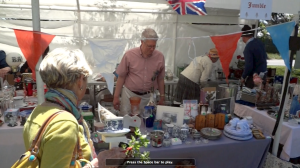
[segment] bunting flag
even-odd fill
[[[211,39],[215,45],[215,46],[218,51],[220,61],[222,65],[223,71],[225,73],[227,84],[228,82],[229,70],[229,66],[232,59],[234,53],[237,47],[237,43],[240,38],[242,33],[238,33],[234,34],[219,36],[211,36]]]
[[[285,64],[288,69],[291,70],[289,58],[289,42],[290,36],[293,30],[295,25],[295,21],[291,21],[293,22],[290,22],[273,26],[267,27],[266,28],[270,35],[274,44],[277,48],[280,54],[280,55],[284,61]]]
[[[117,64],[125,49],[126,43],[127,45],[127,40],[95,40],[89,39],[91,40],[88,40],[92,51],[95,62],[96,67],[92,70],[96,72],[101,72],[101,74],[105,79],[107,83],[110,93],[113,94],[114,81],[114,77],[115,75],[113,73]]]
[[[15,35],[17,39],[18,44],[23,54],[26,59],[29,66],[32,71],[32,77],[35,81],[36,77],[35,74],[35,70],[36,64],[37,64],[40,57],[51,42],[55,36],[56,35],[52,35],[41,33],[42,32],[29,31],[14,29]]]
[[[177,12],[178,14],[183,15],[189,14],[194,15],[207,15],[207,13],[205,7],[204,7],[206,0],[167,0],[168,3],[172,6],[173,10]]]

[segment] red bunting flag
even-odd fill
[[[241,36],[241,33],[237,33],[235,34],[226,35],[220,36],[211,36],[211,38],[215,46],[218,51],[220,61],[222,65],[223,70],[225,74],[227,83],[228,83],[229,70],[229,66],[237,46],[237,43]]]
[[[35,81],[36,78],[35,73],[35,68],[38,61],[41,55],[43,54],[45,50],[49,45],[55,36],[56,35],[51,35],[42,33],[40,32],[30,31],[20,30],[14,29],[15,35],[17,39],[18,44],[23,54],[26,59],[29,66],[32,71],[32,77]]]

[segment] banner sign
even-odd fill
[[[272,0],[241,0],[240,14],[240,18],[247,19],[266,20],[271,20],[272,6]]]

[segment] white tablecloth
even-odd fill
[[[19,158],[25,151],[25,148],[23,140],[23,126],[20,126],[20,122],[18,122],[18,126],[14,127],[8,127],[6,123],[3,124],[0,128],[0,167],[3,168],[8,168],[12,166]]]
[[[280,144],[284,144],[280,157],[282,159],[289,161],[290,158],[295,158],[300,156],[300,125],[296,126],[292,126],[287,123],[288,122],[283,122],[281,134],[280,139]],[[236,104],[234,113],[239,116],[241,117],[248,116],[252,116],[255,125],[263,129],[262,131],[267,134],[271,135],[275,125],[276,120],[268,115],[266,111],[261,111],[254,108],[238,104]]]

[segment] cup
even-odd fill
[[[249,130],[249,126],[247,121],[243,120],[242,120],[238,122],[236,127],[236,131],[239,132],[244,132],[248,130]]]
[[[229,123],[230,129],[235,130],[238,122],[241,121],[237,118],[233,118],[233,119],[229,121]]]
[[[24,101],[24,97],[22,96],[17,96],[13,98],[13,104],[17,107],[23,107],[25,105]]]
[[[245,118],[247,121],[250,127],[253,123],[253,120],[251,116],[246,116]]]

